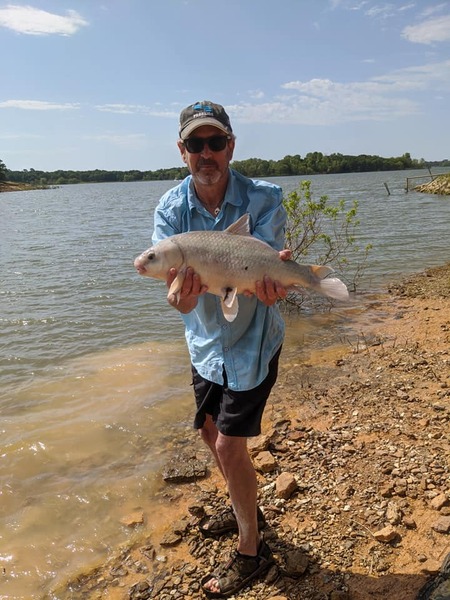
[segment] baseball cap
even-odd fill
[[[232,134],[232,129],[229,117],[224,109],[221,105],[205,100],[206,101],[197,102],[183,109],[180,115],[179,134],[181,139],[185,139],[197,128],[206,125],[210,125],[215,127],[227,134]]]

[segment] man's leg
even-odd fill
[[[208,420],[200,432],[201,437],[210,448],[225,479],[233,508],[239,528],[239,534],[237,550],[242,554],[250,556],[257,556],[260,539],[257,522],[257,482],[256,473],[247,450],[247,438],[226,436],[217,431],[212,420]],[[220,592],[217,579],[213,577],[205,583],[205,587],[212,592]]]
[[[199,431],[202,439],[210,449],[225,480],[239,529],[239,536],[238,551],[243,554],[256,555],[259,542],[257,519],[257,481],[255,471],[247,450],[247,438],[242,437],[226,436],[220,433],[208,414],[204,425]]]
[[[228,490],[239,528],[238,551],[243,554],[256,556],[259,543],[259,536],[257,524],[257,482],[256,473],[247,450],[247,438],[226,436],[219,432],[216,443],[216,450],[227,484]]]

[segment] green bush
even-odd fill
[[[311,263],[323,265],[330,265],[336,271],[339,278],[346,283],[350,291],[355,291],[358,283],[366,267],[368,255],[372,246],[368,245],[362,248],[357,245],[356,231],[360,223],[357,218],[358,202],[353,200],[349,208],[344,199],[332,205],[327,196],[321,196],[317,201],[313,199],[310,181],[302,181],[296,190],[289,193],[282,200],[287,213],[286,246],[291,250],[293,260],[300,263]],[[301,294],[288,294],[287,304],[301,305],[304,300]]]

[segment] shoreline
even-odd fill
[[[250,443],[258,473],[261,505],[268,522],[265,535],[277,559],[278,569],[269,571],[265,579],[240,592],[238,599],[275,598],[279,600],[366,600],[377,599],[414,600],[423,584],[437,572],[450,548],[450,350],[450,264],[416,274],[374,298],[369,309],[371,323],[363,326],[346,345],[318,351],[304,363],[286,355],[281,362],[279,379],[267,407],[263,423],[263,434]],[[196,526],[203,510],[220,510],[227,499],[220,479],[194,431],[188,444],[175,443],[174,456],[183,450],[186,459],[207,463],[209,475],[193,483],[164,485],[159,496],[157,519],[138,508],[127,524],[137,530],[134,544],[118,549],[108,561],[87,573],[82,573],[56,592],[57,599],[86,597],[113,600],[156,598],[160,600],[183,598],[205,598],[198,586],[201,577],[223,561],[236,538],[223,536],[219,541],[202,539]],[[276,489],[279,475],[291,475],[298,487],[286,498]]]
[[[56,186],[44,185],[35,185],[23,183],[19,183],[3,181],[0,184],[0,193],[6,192],[38,190],[49,189]]]

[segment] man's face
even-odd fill
[[[193,177],[194,181],[202,185],[214,185],[218,183],[223,179],[228,177],[228,167],[232,158],[235,144],[233,139],[227,140],[223,150],[216,151],[212,150],[206,142],[202,150],[197,153],[189,152],[185,145],[182,141],[178,141],[178,145],[183,160],[188,167]],[[197,127],[188,138],[204,139],[218,136],[226,138],[226,134],[221,130],[209,125]]]

